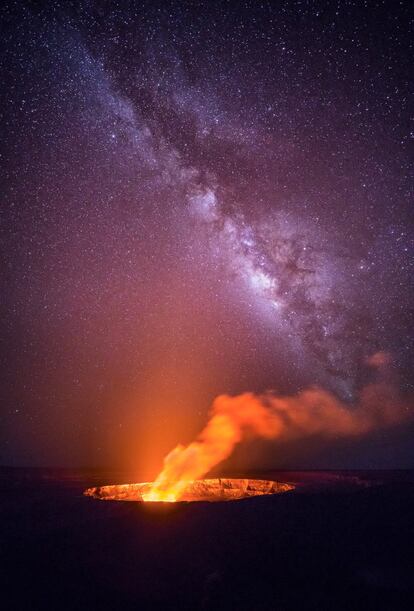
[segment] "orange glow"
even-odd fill
[[[162,501],[173,502],[180,498],[185,490],[188,482],[200,479],[216,465],[229,457],[235,447],[242,439],[246,431],[250,431],[258,436],[274,436],[277,432],[270,419],[270,414],[253,395],[249,395],[249,400],[245,401],[246,395],[233,398],[222,396],[217,398],[213,405],[213,415],[196,440],[187,446],[178,445],[165,457],[163,469],[156,479],[148,493],[143,494],[144,501]]]
[[[212,406],[210,420],[195,441],[186,446],[178,445],[166,456],[162,470],[149,489],[145,489],[142,496],[145,501],[159,501],[172,502],[182,498],[189,483],[203,478],[214,466],[228,458],[237,444],[249,437],[258,437],[270,439],[298,439],[314,435],[326,438],[332,438],[362,435],[379,428],[396,425],[412,416],[412,412],[401,398],[397,399],[391,387],[381,382],[365,387],[361,392],[359,406],[346,406],[332,394],[320,388],[311,388],[292,396],[281,396],[271,393],[259,396],[249,392],[235,397],[223,395],[216,398]]]
[[[248,392],[237,396],[220,395],[213,402],[208,422],[196,439],[186,446],[179,444],[165,456],[162,470],[153,482],[141,484],[128,484],[113,491],[113,498],[121,498],[123,494],[132,499],[150,502],[174,502],[180,500],[197,500],[197,497],[237,496],[242,489],[257,490],[253,485],[223,485],[222,482],[255,481],[251,480],[204,480],[205,475],[230,456],[236,445],[249,438],[298,440],[313,436],[323,439],[333,439],[363,435],[375,430],[399,425],[413,417],[412,398],[399,395],[392,382],[389,356],[384,353],[378,353],[369,359],[369,364],[380,372],[378,381],[366,386],[361,390],[358,401],[352,405],[343,403],[332,393],[317,387],[312,387],[293,395],[279,395],[274,392],[257,395]],[[112,486],[101,490],[99,498],[110,498]],[[96,496],[92,488],[91,496]]]

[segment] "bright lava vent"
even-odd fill
[[[280,493],[295,489],[292,484],[266,480],[217,478],[188,481],[179,498],[152,498],[151,493],[153,482],[112,485],[88,488],[83,494],[102,500],[149,502],[194,502],[199,501],[214,502],[238,500],[253,497]]]

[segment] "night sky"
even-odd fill
[[[147,478],[155,475],[166,452],[179,442],[188,443],[206,421],[209,406],[217,394],[272,390],[293,394],[315,384],[332,392],[352,410],[362,388],[377,374],[366,360],[377,352],[390,354],[387,375],[403,397],[412,392],[414,298],[412,289],[414,240],[410,138],[412,38],[410,2],[104,2],[9,2],[1,10],[1,240],[3,259],[1,275],[1,388],[0,463],[10,465],[132,467]],[[408,423],[361,439],[248,445],[235,453],[233,467],[414,467],[413,425]]]

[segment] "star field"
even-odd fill
[[[1,277],[3,399],[0,461],[9,464],[82,464],[156,462],[178,439],[196,430],[215,394],[272,389],[294,392],[313,384],[322,385],[350,404],[371,374],[363,365],[378,350],[392,354],[402,393],[412,390],[413,336],[413,253],[412,170],[410,118],[412,37],[410,3],[372,2],[212,2],[124,2],[7,2],[2,9],[2,180],[1,235],[4,265]],[[357,450],[362,461],[388,464],[383,447]],[[401,431],[401,449],[389,462],[414,460]]]

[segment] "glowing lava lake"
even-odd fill
[[[267,480],[218,478],[189,481],[179,498],[151,498],[152,482],[112,485],[88,488],[84,491],[84,495],[103,500],[147,502],[195,502],[199,501],[214,502],[238,500],[258,496],[276,494],[292,490],[295,486],[291,484]]]

